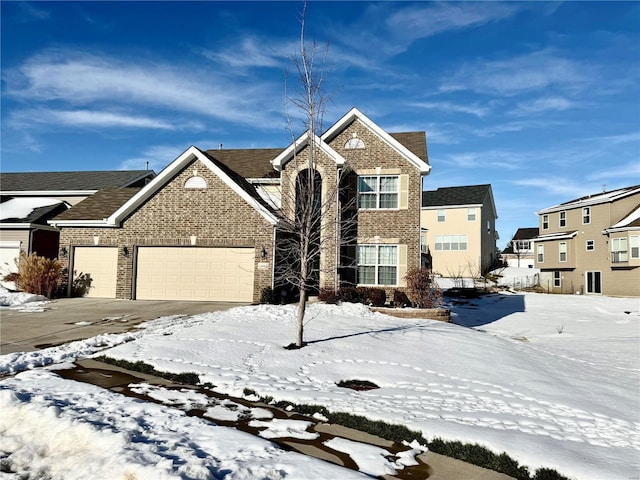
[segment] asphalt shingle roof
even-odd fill
[[[426,141],[426,133],[422,131],[420,132],[410,132],[390,133],[390,136],[399,142],[419,158],[427,163],[428,163],[428,157]]]
[[[437,188],[437,190],[425,191],[422,194],[422,207],[448,206],[461,205],[469,205],[482,204],[491,188],[491,184],[482,184],[484,185],[465,186]]]
[[[150,170],[125,170],[121,171],[81,171],[59,172],[24,172],[0,173],[0,191],[23,191],[27,192],[34,191],[90,191],[108,188],[118,188],[132,186],[143,186],[145,178],[153,178],[156,174]]]
[[[101,220],[108,217],[112,214],[138,192],[141,188],[107,188],[99,191],[78,203],[68,210],[55,217],[55,220]]]
[[[244,178],[278,178],[279,174],[270,162],[280,154],[283,150],[282,148],[266,148],[264,149],[232,149],[206,150],[205,153],[211,158],[218,161]]]

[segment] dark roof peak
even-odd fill
[[[491,184],[480,184],[478,185],[446,187],[441,187],[436,190],[428,190],[422,192],[422,207],[448,206],[461,205],[474,205],[484,203],[487,195],[491,194]]]

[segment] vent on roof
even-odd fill
[[[364,149],[365,145],[362,139],[358,138],[354,132],[353,137],[354,138],[352,138],[348,140],[345,144],[344,148],[347,149]]]
[[[206,189],[207,185],[206,180],[202,177],[198,176],[195,176],[191,177],[185,182],[184,187],[186,189]]]

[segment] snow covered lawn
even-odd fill
[[[480,443],[498,452],[505,451],[532,471],[543,465],[579,479],[636,479],[640,471],[640,339],[638,299],[508,293],[484,297],[454,306],[453,324],[396,318],[374,313],[360,305],[310,305],[305,337],[310,344],[299,351],[282,348],[294,339],[295,306],[251,306],[185,318],[154,321],[116,347],[106,342],[102,354],[134,362],[141,360],[164,372],[199,372],[201,381],[214,383],[216,390],[240,397],[246,387],[279,400],[326,405],[331,411],[343,411],[404,425],[423,432],[424,436]],[[110,429],[114,435],[104,437],[118,454],[135,458],[136,468],[154,468],[177,475],[193,463],[196,470],[211,460],[217,469],[225,465],[236,475],[224,478],[253,478],[246,472],[260,468],[292,478],[301,478],[298,456],[275,453],[256,439],[259,452],[240,456],[233,432],[228,434],[230,444],[225,448],[225,436],[194,439],[197,452],[177,449],[173,457],[161,452],[173,446],[152,439],[180,437],[181,428],[200,429],[197,419],[183,418],[164,407],[141,405],[108,392],[97,395],[95,387],[72,384],[47,371],[30,371],[0,383],[2,449],[29,455],[22,424],[8,421],[5,411],[29,411],[45,423],[39,428],[58,429],[60,441],[68,438],[66,424],[89,427],[91,442],[102,441],[91,429]],[[69,359],[69,351],[61,348],[32,352],[28,366]],[[369,380],[382,388],[368,391],[354,391],[336,386],[337,381],[350,379]],[[124,440],[149,435],[148,452],[128,453],[131,444]],[[21,359],[0,357],[0,371],[8,371]],[[78,345],[76,350],[94,353],[95,341],[88,350]],[[147,407],[154,416],[144,425]],[[181,478],[208,478],[197,473]],[[16,439],[8,445],[3,438]]]

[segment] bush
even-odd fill
[[[410,305],[410,301],[405,292],[401,290],[394,290],[393,299],[394,305],[397,307],[405,307]]]
[[[366,289],[362,287],[345,287],[341,288],[339,292],[340,298],[343,302],[358,303],[365,303],[367,299]]]
[[[261,304],[276,304],[275,294],[274,290],[270,287],[264,287],[261,292],[260,301]]]
[[[365,302],[373,306],[384,306],[386,303],[386,291],[381,288],[367,288],[366,291],[367,297]]]
[[[434,279],[432,272],[426,268],[418,267],[412,267],[407,272],[405,276],[407,283],[407,297],[419,308],[435,308],[441,305],[443,301],[442,291],[438,286]]]
[[[56,259],[53,260],[39,255],[35,252],[27,255],[22,251],[17,261],[18,270],[17,275],[11,275],[11,279],[16,285],[17,289],[21,291],[38,295],[43,295],[50,298],[52,294],[59,284],[62,276],[62,264]]]
[[[318,295],[318,299],[328,304],[337,304],[341,300],[339,292],[332,288],[321,288]]]

